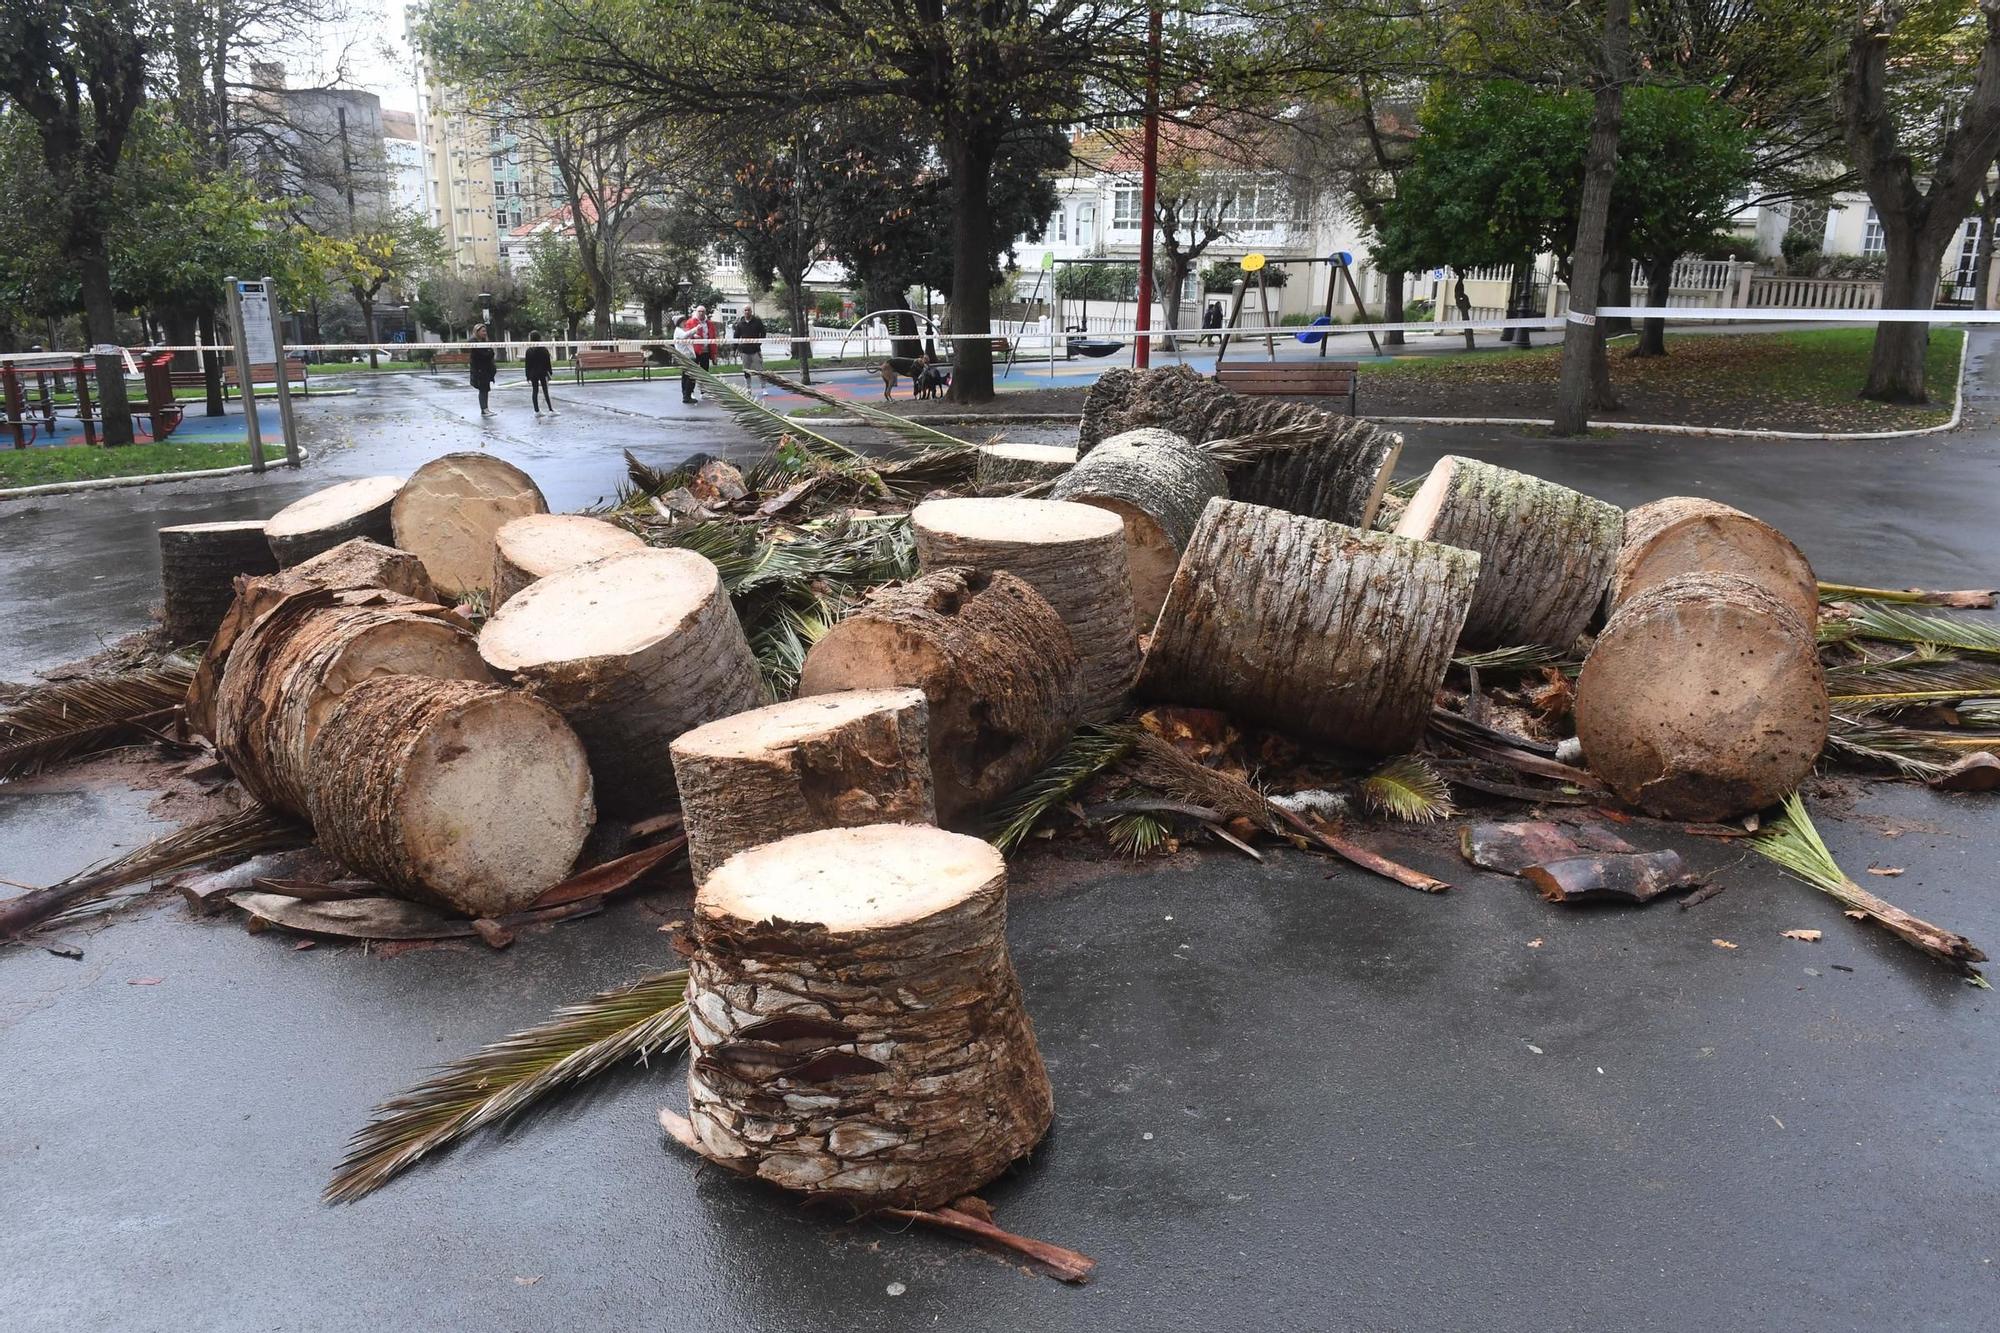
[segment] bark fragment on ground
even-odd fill
[[[1680,855],[1670,849],[1650,852],[1612,853],[1575,857],[1526,866],[1520,872],[1548,902],[1569,904],[1617,900],[1641,905],[1669,890],[1689,885],[1693,881]]]
[[[437,587],[450,597],[489,592],[495,568],[495,533],[508,520],[529,514],[547,514],[548,503],[532,479],[520,469],[489,453],[461,452],[434,458],[417,469],[397,492],[391,510],[394,544],[419,556]]]
[[[1227,477],[1210,456],[1182,438],[1157,429],[1127,432],[1102,442],[1056,482],[1049,499],[1094,505],[1118,515],[1123,523],[1136,629],[1141,635],[1151,631],[1182,554],[1209,500],[1229,496]]]
[[[405,479],[397,476],[376,476],[339,483],[306,496],[282,509],[266,522],[266,536],[279,568],[288,568],[354,538],[362,537],[388,545],[393,544],[390,508]]]
[[[1469,823],[1460,830],[1460,854],[1473,865],[1502,874],[1518,876],[1529,866],[1590,854],[1630,854],[1638,850],[1605,825],[1590,823],[1557,823],[1549,821],[1523,820]]]
[[[1700,573],[1731,574],[1745,579],[1777,597],[1810,627],[1817,622],[1819,600],[1817,579],[1804,556],[1780,531],[1745,513],[1714,501],[1693,497],[1669,497],[1626,511],[1622,546],[1615,563],[1609,601],[1612,612],[1637,594],[1680,575]]]
[[[256,576],[276,573],[277,567],[262,522],[223,521],[169,526],[158,529],[162,579],[162,624],[171,642],[186,645],[209,640],[221,623],[235,597],[235,581],[238,575]]]
[[[494,560],[490,583],[490,607],[496,610],[517,593],[542,577],[616,554],[645,547],[644,539],[618,526],[586,515],[533,513],[509,519],[494,531]]]

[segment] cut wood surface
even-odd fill
[[[519,468],[489,453],[465,452],[443,455],[422,465],[406,481],[394,499],[391,516],[396,545],[419,556],[436,586],[449,597],[489,591],[495,568],[495,533],[506,521],[528,514],[546,514],[549,506],[533,480]]]
[[[1575,719],[1586,762],[1622,799],[1660,817],[1704,822],[1729,819],[1770,806],[1796,787],[1810,771],[1827,739],[1829,715],[1826,685],[1812,630],[1776,592],[1731,574],[1690,574],[1648,588],[1625,601],[1599,635],[1576,684]]]
[[[1703,573],[1729,574],[1744,578],[1774,594],[1811,627],[1817,624],[1819,597],[1817,579],[1802,553],[1780,531],[1745,513],[1708,499],[1672,496],[1627,511],[1622,546],[1615,563],[1609,606],[1614,611],[1632,596],[1681,575]]]
[[[1059,477],[1075,463],[1078,451],[1072,446],[1004,442],[980,447],[975,467],[975,481],[982,486],[1013,482],[1037,482]]]
[[[1036,1145],[1052,1121],[1053,1098],[1006,946],[1005,870],[999,852],[977,839],[916,825],[876,825],[800,834],[735,855],[714,871],[697,892],[687,993],[691,1055],[688,1079],[689,1123],[696,1151],[725,1167],[813,1197],[841,1200],[861,1209],[939,1206],[981,1187]]]
[[[618,554],[542,578],[511,598],[484,626],[478,644],[488,663],[543,697],[568,719],[589,750],[602,807],[624,814],[653,814],[671,804],[675,793],[668,745],[684,731],[765,703],[752,652],[713,562],[689,550],[649,548]]]
[[[555,711],[529,695],[484,683],[384,675],[359,683],[333,709],[313,742],[310,814],[323,847],[350,868],[392,891],[440,904],[477,918],[494,918],[522,910],[568,874],[594,823],[591,776],[583,745]]]
[[[239,636],[229,654],[215,695],[213,737],[219,752],[243,785],[263,802],[290,813],[307,814],[310,746],[326,719],[347,692],[369,678],[393,674],[487,681],[491,678],[468,629],[436,608],[413,609],[408,605],[342,605],[336,593],[315,589],[284,596]]]
[[[1521,873],[1547,901],[1569,904],[1614,901],[1642,904],[1671,889],[1689,886],[1693,881],[1680,855],[1671,850],[1577,856],[1524,867]]]
[[[386,544],[393,544],[390,508],[405,479],[395,476],[376,476],[340,483],[313,493],[281,509],[266,522],[266,536],[280,569],[291,567],[355,537],[363,537]]]
[[[1479,556],[1456,548],[1405,539],[1234,501],[1211,501],[1176,573],[1145,663],[1138,690],[1148,698],[1217,708],[1336,745],[1375,753],[1402,753],[1421,737],[1465,617],[1479,569]]]
[[[170,640],[177,645],[205,641],[215,633],[235,596],[235,580],[238,575],[267,575],[278,569],[265,532],[265,523],[256,521],[227,521],[168,526],[158,529],[162,578],[162,625]]]
[[[737,852],[794,834],[825,828],[885,823],[935,823],[936,815],[927,743],[927,707],[924,694],[917,688],[886,688],[804,696],[705,724],[676,738],[670,750],[683,811],[691,867],[698,886],[715,867]]]
[[[1098,506],[1118,515],[1123,524],[1137,631],[1150,633],[1183,552],[1209,500],[1228,496],[1228,482],[1219,464],[1184,438],[1159,429],[1140,429],[1103,441],[1055,483],[1049,498]]]
[[[584,515],[535,513],[513,518],[502,524],[494,533],[495,553],[490,583],[492,608],[497,609],[518,592],[542,577],[616,554],[645,547],[644,540],[632,532],[602,520]]]
[[[1066,745],[1082,714],[1078,661],[1067,630],[1049,601],[1018,577],[958,569],[935,571],[908,583],[880,588],[818,640],[806,656],[799,694],[813,697],[833,691],[901,686],[921,689],[927,700],[931,763],[938,817],[949,820],[998,799],[1045,766]]]
[[[1600,607],[1621,543],[1624,517],[1618,508],[1558,484],[1468,458],[1447,456],[1437,462],[1393,529],[1397,535],[1468,549],[1480,555],[1480,576],[1460,642],[1468,650],[1539,644],[1567,652]]]
[[[1093,506],[1056,501],[997,498],[964,498],[927,501],[912,511],[911,520],[920,569],[925,572],[962,566],[990,574],[1007,572],[1029,583],[1054,607],[1076,648],[1085,720],[1104,720],[1122,713],[1138,667],[1138,649],[1123,522],[1116,515]]]

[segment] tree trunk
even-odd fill
[[[523,515],[548,513],[546,500],[530,476],[511,464],[488,453],[464,452],[439,456],[420,466],[401,487],[390,508],[394,545],[418,556],[441,593],[451,598],[490,592],[495,566],[495,533],[502,524]]]
[[[494,555],[490,586],[490,609],[495,611],[520,591],[541,578],[603,558],[644,547],[646,542],[635,534],[600,519],[578,514],[553,514],[537,512],[509,519],[493,531]]]
[[[1447,456],[1435,465],[1394,528],[1395,535],[1472,551],[1480,556],[1480,574],[1459,643],[1472,650],[1521,645],[1542,645],[1566,652],[1586,628],[1602,600],[1620,545],[1624,517],[1616,507],[1554,483],[1468,458]]]
[[[293,814],[307,814],[311,743],[342,696],[360,680],[391,674],[483,681],[491,679],[470,633],[431,607],[339,605],[335,594],[318,589],[286,597],[242,633],[230,651],[215,698],[213,735],[218,751],[244,786],[262,802]]]
[[[801,281],[789,282],[791,311],[793,326],[793,358],[797,363],[804,382],[811,383],[810,305],[806,298],[808,294]]]
[[[912,688],[846,691],[802,697],[713,722],[684,734],[671,744],[671,759],[680,796],[690,862],[697,888],[732,855],[793,835],[820,829],[882,823],[934,824],[936,817],[927,736],[927,706],[922,691]]]
[[[116,312],[101,229],[93,236],[82,240],[72,254],[85,306],[86,339],[93,346],[118,344]],[[132,418],[125,385],[123,358],[115,354],[101,354],[94,357],[97,386],[97,405],[103,443],[108,446],[131,445],[134,441]]]
[[[1648,262],[1648,305],[1664,310],[1671,296],[1673,271],[1679,255],[1656,256]],[[1635,357],[1657,357],[1666,355],[1664,341],[1665,321],[1663,317],[1649,317],[1643,320],[1638,339],[1631,353]]]
[[[992,149],[960,141],[947,143],[953,205],[951,331],[958,335],[986,333],[991,327],[990,283],[992,260],[992,228],[989,199],[994,154]],[[966,404],[990,402],[995,396],[991,343],[984,336],[956,337],[953,342],[954,366],[950,395],[953,401]]]
[[[356,292],[357,301],[364,318],[364,340],[372,344],[379,336],[375,315],[375,298],[371,295],[364,298]],[[368,353],[371,370],[379,368],[379,351],[375,346],[370,346]]]
[[[270,575],[278,570],[261,521],[225,521],[163,527],[158,530],[162,576],[162,623],[171,643],[182,645],[205,641],[213,635],[235,598],[235,580],[238,575]]]
[[[1210,502],[1172,584],[1137,687],[1146,698],[1220,709],[1303,736],[1354,749],[1389,754],[1404,752],[1420,740],[1467,614],[1482,562],[1473,552],[1381,534],[1230,500]]]
[[[1632,509],[1625,514],[1622,543],[1613,569],[1608,606],[1614,612],[1626,601],[1652,587],[1686,574],[1711,573],[1735,575],[1759,586],[1787,605],[1808,625],[1817,625],[1818,587],[1814,572],[1798,548],[1778,530],[1743,512],[1703,498],[1669,497]]]
[[[1919,404],[1927,402],[1926,361],[1930,340],[1930,326],[1925,323],[1878,323],[1862,398],[1898,404]],[[1934,308],[1942,261],[1942,243],[1930,245],[1921,236],[1885,232],[1887,247],[1882,283],[1881,306],[1886,309],[1928,309]]]
[[[327,718],[311,750],[310,814],[322,847],[345,865],[385,888],[481,919],[519,912],[569,874],[595,822],[591,778],[583,746],[555,710],[530,696],[484,683],[387,674],[357,683]]]
[[[1092,507],[1045,500],[963,498],[926,501],[910,514],[921,571],[966,567],[986,574],[1009,573],[1026,581],[1053,605],[1071,635],[1079,663],[1084,719],[1105,721],[1122,713],[1139,665],[1123,526],[1116,516]]]
[[[687,993],[690,1049],[687,1120],[663,1111],[667,1131],[705,1157],[739,1173],[854,1209],[939,1207],[985,1185],[1042,1139],[1052,1119],[1053,1097],[1006,947],[1006,869],[998,852],[976,839],[921,826],[875,825],[804,833],[743,853],[711,875],[697,895]]]
[[[1607,230],[1622,118],[1622,93],[1630,30],[1630,0],[1606,0],[1603,68],[1597,72],[1593,123],[1587,152],[1570,281],[1570,316],[1565,328],[1564,346],[1552,432],[1560,437],[1580,434],[1587,428],[1592,405],[1608,396],[1608,371],[1604,366],[1602,331],[1595,318],[1607,242]]]
[[[671,806],[675,793],[666,750],[673,739],[696,726],[756,707],[765,701],[756,662],[714,564],[689,550],[650,548],[614,556],[545,577],[513,597],[488,620],[480,636],[480,649],[490,666],[547,700],[572,724],[589,752],[602,807],[625,814],[648,816]]]
[[[1072,446],[998,443],[979,447],[975,470],[975,482],[982,487],[1004,485],[1012,483],[1049,481],[1060,477],[1075,464],[1078,455]]]
[[[1515,264],[1516,286],[1518,290],[1517,309],[1519,318],[1533,318],[1539,313],[1533,307],[1536,266],[1537,257],[1530,253]],[[1516,348],[1522,350],[1532,347],[1533,330],[1525,327],[1513,331],[1515,335],[1513,341]]]
[[[1116,436],[1099,444],[1053,486],[1050,499],[1094,505],[1118,515],[1123,522],[1129,575],[1132,588],[1136,632],[1150,633],[1184,550],[1209,500],[1227,497],[1230,489],[1224,472],[1209,454],[1170,432],[1148,429]]]
[[[387,545],[394,545],[390,509],[405,480],[397,476],[376,476],[345,482],[317,491],[281,509],[266,524],[266,537],[281,569],[292,567],[358,536]]]
[[[1631,302],[1631,258],[1622,240],[1607,247],[1601,283],[1602,304],[1614,306],[1629,306]],[[1632,333],[1632,320],[1624,316],[1612,316],[1600,321],[1602,336],[1606,338]]]
[[[1405,322],[1405,275],[1399,270],[1384,273],[1385,288],[1383,321],[1390,324]],[[1398,346],[1405,345],[1406,339],[1404,332],[1397,330],[1384,333],[1381,338],[1385,345]]]
[[[1579,740],[1590,768],[1626,801],[1661,818],[1707,821],[1730,819],[1765,808],[1792,791],[1809,774],[1828,736],[1828,699],[1813,629],[1773,592],[1731,574],[1687,574],[1650,587],[1622,604],[1596,641],[1577,683],[1575,713]]]
[[[934,572],[903,584],[881,587],[816,642],[806,657],[798,689],[802,697],[834,691],[899,686],[922,689],[928,703],[931,758],[939,817],[948,821],[993,802],[1039,771],[1065,746],[1081,715],[1078,659],[1069,634],[1050,602],[1020,578],[958,569]]]

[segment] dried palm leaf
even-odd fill
[[[1360,782],[1361,795],[1370,808],[1389,817],[1414,822],[1432,822],[1449,817],[1455,810],[1446,782],[1425,759],[1413,755],[1390,759]]]
[[[1829,702],[1834,711],[1852,716],[2000,696],[2000,663],[1987,660],[1935,660],[1923,665],[1875,666],[1861,664],[1828,671]]]
[[[1269,430],[1211,440],[1199,445],[1220,465],[1227,469],[1240,467],[1272,455],[1292,453],[1321,443],[1328,437],[1325,425],[1317,421],[1302,421],[1280,425]]]
[[[377,1107],[375,1118],[351,1139],[347,1154],[322,1194],[325,1202],[352,1202],[375,1190],[415,1162],[485,1126],[501,1123],[555,1092],[587,1080],[629,1059],[645,1063],[651,1056],[675,1050],[686,1042],[685,968],[649,976],[557,1010],[548,1021],[510,1035],[444,1067],[437,1076]]]
[[[1983,655],[2000,655],[2000,624],[1909,611],[1900,607],[1874,603],[1861,603],[1853,605],[1844,619],[1825,623],[1822,637],[1870,639],[1885,642],[1930,645]]]
[[[85,677],[38,686],[22,694],[0,717],[0,780],[31,775],[64,761],[145,739],[149,730],[165,723],[186,695],[193,676],[193,666],[177,659],[158,666],[111,675]]]
[[[988,813],[985,823],[987,839],[1004,854],[1014,851],[1051,813],[1069,803],[1089,780],[1120,762],[1130,750],[1136,733],[1131,727],[1091,725],[1080,729],[1057,757]]]
[[[1884,589],[1822,582],[1818,584],[1819,599],[1823,602],[1858,600],[1922,604],[1964,609],[1983,609],[1995,606],[1995,590],[1963,590],[1937,591],[1917,589]]]
[[[1538,645],[1523,645],[1458,655],[1451,660],[1454,666],[1477,671],[1483,676],[1506,676],[1523,674],[1543,666],[1563,663],[1563,654],[1554,649]]]
[[[772,447],[775,460],[791,472],[830,470],[870,483],[880,492],[882,485],[863,456],[830,437],[819,434],[763,404],[740,389],[700,367],[674,348],[668,353],[683,375],[694,379],[703,392],[718,400],[739,426]]]
[[[783,389],[840,408],[872,423],[921,449],[944,448],[958,450],[973,450],[974,444],[911,418],[856,400],[841,399],[825,391],[779,374],[766,372],[764,377]]]

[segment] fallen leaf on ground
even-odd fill
[[[1892,877],[1899,876],[1905,873],[1905,869],[1898,867],[1881,867],[1871,866],[1866,868],[1868,874],[1884,877]]]
[[[517,1285],[524,1286],[532,1286],[540,1281],[542,1275],[535,1275],[531,1276],[515,1276],[513,1280]]]
[[[128,979],[127,984],[135,986],[152,986],[160,984],[163,979],[159,977],[142,977],[144,978]]]
[[[1719,948],[1729,950],[1734,950],[1738,948],[1738,945],[1730,941],[1718,937],[1711,940],[1712,945]]]
[[[1539,948],[1543,946],[1545,942],[1542,937],[1538,937],[1526,943],[1528,948]]]
[[[1817,929],[1795,929],[1782,931],[1781,935],[1785,938],[1807,942],[1818,942],[1822,937],[1822,932]]]
[[[1843,912],[1846,917],[1856,920],[1866,920],[1868,915],[1864,911],[1853,909],[1848,909]]]
[[[311,939],[303,939],[296,942],[293,947],[295,951],[305,951],[310,950],[316,947],[316,941]]]

